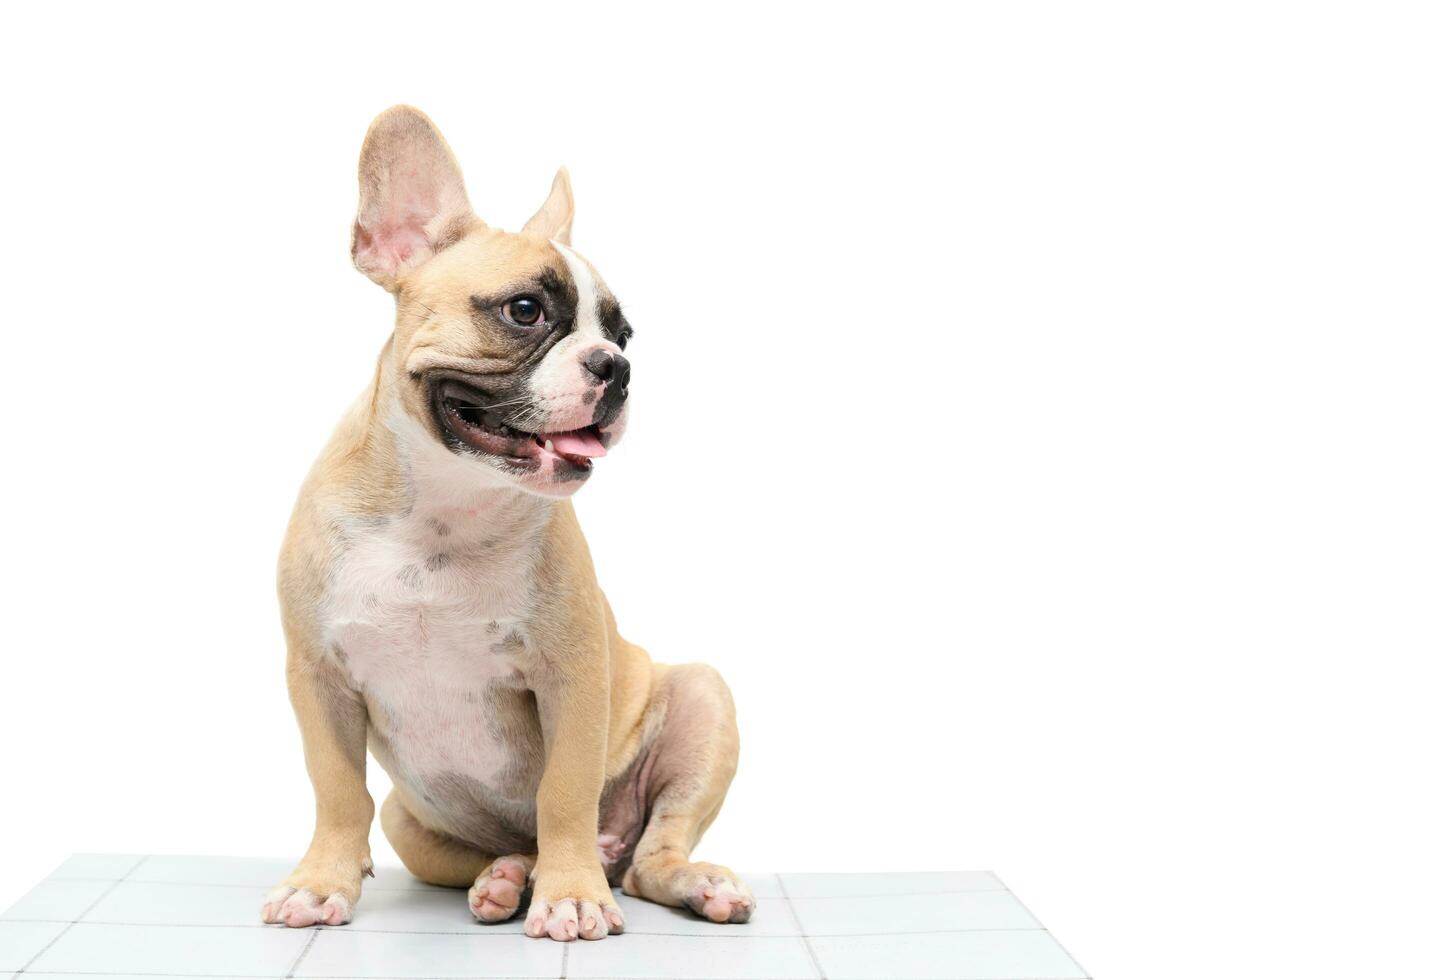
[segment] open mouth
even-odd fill
[[[588,471],[593,467],[592,458],[606,455],[599,428],[594,425],[564,432],[529,432],[512,426],[498,409],[492,397],[460,381],[447,379],[434,386],[433,409],[448,438],[464,446],[500,457],[511,466],[535,469],[548,457],[581,471]]]

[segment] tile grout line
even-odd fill
[[[803,901],[837,901],[845,899],[920,899],[941,894],[980,894],[1008,890],[1004,883],[994,889],[937,889],[930,891],[860,891],[854,894],[791,894],[786,892],[786,897]],[[236,881],[168,881],[153,879],[132,879],[125,884],[158,884],[169,889],[262,889],[263,884],[249,884]],[[376,887],[369,884],[363,893],[438,894],[449,891],[456,893],[461,889],[444,889],[440,887]],[[64,877],[60,879],[53,876],[40,880],[40,884],[61,883],[68,881],[114,881],[97,877]],[[163,857],[173,857],[172,853]],[[775,873],[768,877],[777,877]]]
[[[930,891],[886,893],[887,892],[828,895],[803,895],[795,896],[786,892],[786,896],[791,899],[796,898],[807,901],[859,899],[872,898],[915,898],[957,894],[994,894],[1008,890],[1004,887],[997,888],[963,889],[949,889]]]
[[[181,881],[157,879],[131,879],[125,883],[171,887],[260,889],[266,886],[262,884],[254,883],[192,881]],[[449,889],[437,887],[378,887],[368,884],[366,891],[372,893],[426,893],[459,892],[456,888]],[[41,880],[40,884],[78,882],[104,882],[115,880],[110,878],[88,876],[56,877],[52,876]]]
[[[1003,885],[993,888],[962,888],[942,889],[907,892],[886,892],[827,895],[794,895],[786,892],[786,897],[809,901],[879,898],[915,898],[954,894],[975,894],[999,892],[1009,890]],[[226,882],[183,881],[148,879],[132,879],[124,883],[169,887],[258,889],[266,887],[262,884]],[[461,889],[410,887],[378,887],[368,884],[363,891],[374,893],[424,894],[450,892],[455,893]],[[94,881],[107,882],[115,879],[89,876],[47,877],[38,884]]]
[[[402,974],[394,975],[366,976],[362,980],[490,980],[472,975],[436,976]],[[149,973],[142,976],[152,978],[172,977],[177,978],[201,977],[207,980],[250,980],[251,975],[227,974],[195,974]],[[98,976],[102,977],[131,976],[140,976],[135,974],[115,974],[90,971],[51,971],[33,976]],[[742,974],[736,977],[692,977],[687,980],[782,980],[776,977],[772,978]],[[982,978],[962,978],[962,980],[1049,980],[1049,978],[1023,978],[986,977]],[[631,980],[627,975],[589,977],[585,980]]]
[[[190,978],[203,978],[203,980],[254,980],[253,975],[237,974],[182,974],[164,973],[124,974],[102,973],[94,971],[44,971],[36,973],[32,973],[25,975],[30,977],[69,976],[129,977],[143,977],[149,979],[171,977],[181,980],[190,980]]]
[[[365,980],[490,980],[486,978],[464,975],[439,977],[422,975],[382,975],[362,978]],[[250,980],[251,975],[225,974],[195,974],[149,973],[141,976],[153,978],[173,977],[177,978],[200,977],[210,980]],[[91,971],[47,971],[33,976],[99,976],[104,977],[127,976],[140,976],[135,974],[116,974]],[[979,977],[975,978],[960,978],[960,980],[1086,980],[1086,978],[1006,977]],[[782,980],[777,978],[741,975],[737,977],[694,977],[687,980]],[[585,980],[631,980],[627,975],[590,977]]]
[[[165,886],[249,888],[250,885],[163,881],[136,881],[133,877],[153,855],[143,855],[117,879],[102,877],[48,878],[55,882],[78,881],[107,882],[108,886],[73,919],[14,919],[5,921],[65,923],[65,927],[11,976],[17,980],[23,975],[113,975],[86,971],[33,971],[32,967],[77,924],[135,927],[248,928],[269,928],[261,925],[98,922],[85,918],[122,884],[131,883]],[[801,900],[864,898],[897,898],[955,894],[1008,893],[1037,927],[1009,928],[915,930],[891,933],[833,934],[870,938],[951,933],[1043,931],[1079,971],[1079,980],[1091,980],[1091,975],[994,872],[983,872],[999,885],[995,888],[949,889],[931,891],[812,896],[801,896]],[[782,873],[772,873],[798,930],[797,934],[780,933],[757,936],[714,936],[709,934],[676,932],[632,932],[628,934],[675,938],[738,938],[743,939],[800,938],[820,980],[827,977],[799,915]],[[349,929],[340,930],[358,933],[404,935],[475,935],[465,930]],[[315,943],[321,927],[314,927],[313,932],[285,976],[294,977]],[[563,944],[560,978],[569,976],[569,944]],[[380,891],[395,893],[424,893],[431,890],[419,888],[394,888]],[[394,978],[390,980],[427,980],[415,977]]]
[[[312,948],[322,930],[320,926],[314,925],[312,934],[301,950],[290,968],[284,975],[285,978],[294,978],[298,969]]]
[[[170,977],[179,978],[202,977],[206,980],[248,980],[248,975],[226,974],[145,974],[144,976],[157,978]],[[365,980],[482,980],[474,977],[432,977],[417,975],[385,975],[365,978]],[[138,976],[133,974],[118,974],[78,971],[45,971],[31,976],[99,976],[103,977],[126,976]],[[1009,978],[1005,977],[976,977],[961,980],[1057,980],[1057,978],[1034,977]],[[742,975],[738,977],[706,977],[690,978],[690,980],[761,980],[761,978]],[[626,975],[589,977],[585,980],[630,980]],[[1091,978],[1068,978],[1068,980],[1091,980]],[[778,978],[763,978],[763,980],[778,980]]]
[[[210,980],[249,980],[249,975],[227,974],[174,974],[170,973],[156,974],[150,973],[142,976],[154,978],[172,977],[177,978],[200,977]],[[419,975],[385,975],[365,978],[363,980],[484,980],[477,977],[431,977]],[[121,974],[101,973],[94,971],[45,971],[31,976],[99,976],[103,977],[126,976],[139,976],[134,974]],[[742,975],[738,977],[708,977],[690,978],[690,980],[779,980],[779,978],[764,978]],[[625,976],[588,977],[587,980],[630,980]],[[965,980],[1010,980],[1000,976],[999,978],[965,978]],[[1047,978],[1012,978],[1012,980],[1047,980]]]
[[[995,871],[986,871],[990,876],[1001,884],[1004,889],[1023,910],[1053,942],[1083,975],[1083,980],[1093,980],[1090,971],[1071,954],[1056,935],[1051,932],[1020,898],[1016,893],[1011,890]]]
[[[117,879],[87,906],[56,935],[27,961],[21,967],[13,976],[18,977],[26,973],[29,968],[65,936],[86,915],[91,911],[132,874],[149,859],[150,855],[142,855],[139,860]]]
[[[857,933],[844,932],[809,934],[803,932],[748,935],[731,932],[667,932],[625,929],[621,935],[755,941],[767,939],[810,938],[867,937],[952,934],[995,932],[1047,932],[1041,924],[1033,926],[923,929]],[[84,924],[132,928],[181,929],[251,929],[281,931],[271,924],[255,923],[213,923],[131,922],[107,920],[88,920]],[[487,938],[524,935],[520,932],[491,932],[486,936],[482,936],[483,928],[479,926],[472,930],[390,929],[344,926],[334,927],[343,934],[398,935],[448,935]],[[62,919],[0,919],[1,922],[54,923],[69,922]]]
[[[826,980],[827,976],[815,952],[810,938],[806,932],[793,901],[788,892],[781,874],[775,872],[775,879],[785,900],[789,902],[789,909],[802,938],[804,947],[819,980]]]
[[[364,980],[487,980],[481,977],[463,975],[451,976],[402,975],[365,976]],[[141,976],[154,978],[172,977],[177,978],[201,977],[205,980],[250,980],[251,975],[229,974],[194,974],[148,973]],[[106,977],[125,976],[140,976],[136,974],[122,974],[102,973],[95,971],[47,971],[32,976],[97,976]],[[779,980],[779,978],[764,978],[742,975],[738,977],[696,977],[689,980]],[[589,980],[630,980],[626,975],[587,978]],[[1008,980],[1008,978],[971,978],[971,980]],[[1045,978],[1014,978],[1014,980],[1045,980]],[[1,973],[0,980],[8,980]]]

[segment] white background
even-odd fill
[[[577,500],[601,575],[626,633],[665,659],[714,662],[735,688],[745,748],[738,780],[701,853],[744,870],[995,868],[1101,980],[1424,976],[1426,845],[1426,241],[1429,213],[1424,20],[1375,5],[963,5],[937,12],[881,3],[863,8],[506,6],[184,7],[8,8],[0,35],[3,127],[3,654],[0,676],[0,907],[73,850],[299,855],[311,829],[311,801],[285,696],[272,569],[297,485],[342,409],[366,382],[391,322],[391,300],[348,264],[357,149],[370,117],[399,100],[427,109],[460,154],[476,210],[491,223],[519,228],[564,162],[575,176],[575,243],[603,271],[635,323],[633,431]]]

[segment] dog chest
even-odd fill
[[[525,652],[524,625],[531,602],[534,540],[508,525],[500,534],[478,523],[415,513],[386,522],[352,522],[341,530],[342,547],[324,601],[324,623],[331,650],[367,702],[380,760],[400,780],[421,791],[465,778],[499,790],[511,772],[527,768],[522,759],[540,739],[534,703],[520,670]]]

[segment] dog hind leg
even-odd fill
[[[468,903],[473,915],[485,922],[503,921],[515,914],[529,888],[536,855],[492,856],[453,838],[433,831],[420,824],[393,791],[386,799],[381,809],[381,822],[384,832],[403,863],[413,875],[426,882],[451,887],[469,887]]]
[[[666,905],[684,907],[714,922],[747,922],[755,907],[754,897],[734,872],[720,865],[689,861],[690,852],[717,815],[736,768],[739,745],[732,696],[716,670],[700,663],[666,667],[655,698],[665,700],[661,727],[655,739],[656,760],[651,775],[649,817],[622,883],[624,892]]]

